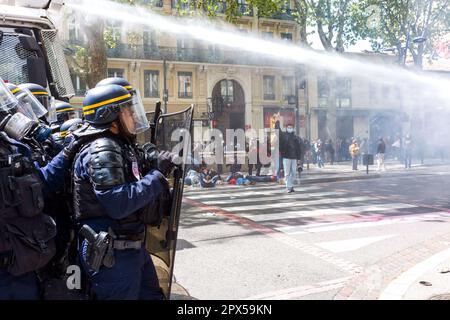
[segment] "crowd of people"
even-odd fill
[[[327,163],[331,165],[337,163],[351,161],[353,170],[357,170],[357,165],[362,163],[363,159],[362,154],[374,154],[378,170],[386,170],[385,161],[387,159],[397,160],[405,165],[405,168],[411,168],[412,158],[415,154],[423,164],[423,152],[420,152],[420,147],[415,144],[410,134],[406,134],[403,138],[399,134],[394,138],[388,137],[381,137],[377,140],[369,142],[366,138],[353,138],[337,139],[335,144],[330,138],[324,144],[320,138],[311,142],[304,140],[304,144],[306,152],[304,160],[315,165],[319,168],[323,168]]]
[[[397,160],[404,164],[407,169],[411,168],[413,152],[415,148],[411,135],[407,134],[402,139],[399,134],[393,139],[380,137],[376,142],[372,142],[372,149],[366,138],[362,139],[357,138],[337,139],[335,144],[330,138],[323,143],[321,138],[310,142],[293,134],[293,126],[287,123],[286,130],[282,130],[277,122],[276,128],[280,130],[281,136],[285,139],[280,139],[279,135],[274,134],[270,136],[269,142],[260,143],[257,139],[249,139],[246,143],[246,150],[248,159],[258,159],[255,164],[247,160],[247,173],[243,173],[243,164],[227,164],[229,173],[222,178],[224,165],[218,163],[215,170],[212,166],[208,166],[204,163],[192,168],[188,173],[184,183],[189,186],[200,186],[206,188],[211,188],[218,184],[226,183],[240,185],[248,185],[260,182],[279,182],[286,183],[288,190],[293,190],[291,171],[302,172],[304,164],[311,163],[322,169],[327,164],[331,165],[342,162],[351,162],[352,170],[356,171],[363,161],[363,154],[373,152],[377,171],[386,171],[385,159],[392,159]],[[260,148],[268,148],[267,152],[271,158],[270,166],[262,164],[259,157]],[[197,143],[194,148],[201,149],[206,147]],[[288,137],[294,138],[295,142],[290,141]],[[274,149],[279,141],[279,149]],[[263,168],[265,173],[261,174]],[[275,153],[279,156],[274,157]]]

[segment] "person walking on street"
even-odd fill
[[[317,164],[319,168],[324,167],[323,156],[324,150],[323,145],[320,139],[318,139],[315,145],[315,148],[317,160]]]
[[[283,163],[286,183],[286,188],[288,193],[294,192],[294,182],[296,178],[297,168],[297,161],[301,159],[302,153],[302,144],[299,138],[295,135],[293,125],[294,124],[288,122],[286,132],[280,132],[280,152],[283,159]]]
[[[383,139],[384,138],[380,138],[377,147],[377,168],[379,172],[381,169],[381,167],[383,171],[386,171],[385,162],[384,163],[385,157],[386,145]]]
[[[352,170],[357,170],[358,158],[360,150],[358,145],[356,139],[353,139],[352,143],[349,147],[349,152],[352,158]]]
[[[412,150],[413,148],[411,136],[410,134],[407,134],[404,141],[404,159],[405,169],[409,169],[411,168],[412,154]]]

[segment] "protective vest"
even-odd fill
[[[53,239],[56,235],[56,227],[54,221],[48,216],[43,213],[44,203],[43,184],[31,160],[19,152],[18,148],[4,133],[0,131],[0,252],[12,251],[12,260],[8,267],[8,271],[15,276],[43,268],[53,256],[55,252],[55,244]]]
[[[73,169],[73,189],[74,209],[75,219],[79,220],[97,218],[108,217],[106,211],[97,198],[94,191],[94,183],[97,188],[111,188],[121,184],[134,182],[140,179],[140,155],[136,148],[122,140],[109,134],[103,134],[84,144],[74,162],[76,163],[80,154],[88,152],[88,168],[91,179],[81,179]],[[117,222],[122,224],[139,221],[138,215],[141,210]]]

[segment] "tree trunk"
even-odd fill
[[[307,36],[307,24],[308,10],[308,6],[306,2],[306,0],[298,0],[296,1],[295,2],[295,6],[299,16],[298,21],[300,37],[300,43],[304,45],[308,45]]]
[[[90,61],[88,69],[87,78],[87,85],[91,88],[95,87],[96,84],[107,76],[107,65],[106,46],[103,33],[104,29],[104,22],[100,20],[96,21],[96,22],[86,26],[86,34],[89,41],[87,50]]]

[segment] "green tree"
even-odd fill
[[[415,66],[422,68],[424,54],[428,53],[432,53],[437,40],[450,29],[450,0],[362,0],[360,4],[357,16],[358,28],[362,34],[371,41],[373,49],[380,51],[391,47],[395,48],[398,56],[399,63],[403,64],[406,59],[408,52],[413,58]],[[371,23],[364,23],[364,21],[371,21]]]
[[[360,35],[354,24],[354,16],[355,8],[357,8],[359,1],[353,0],[306,0],[312,15],[312,23],[316,28],[321,42],[325,50],[330,51],[344,52],[347,47],[356,43],[357,40],[360,39]]]

